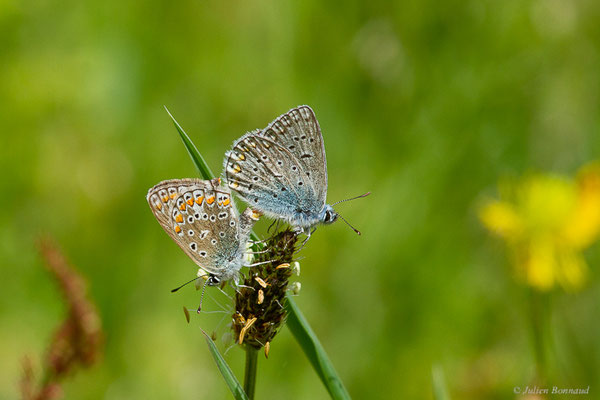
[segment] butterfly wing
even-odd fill
[[[240,257],[241,240],[246,240],[239,235],[239,217],[228,189],[219,186],[219,178],[208,181],[196,179],[175,179],[161,182],[149,190],[147,197],[148,203],[154,215],[164,230],[195,263],[207,272],[222,277],[226,265]]]
[[[309,184],[314,187],[316,198],[325,205],[327,190],[327,169],[324,143],[320,127],[313,110],[307,104],[293,109],[280,116],[268,125],[260,134],[287,149],[301,167],[302,172],[309,172]]]
[[[324,206],[327,188],[327,177],[322,135],[314,114],[308,106],[301,106],[279,117],[263,130],[248,133],[236,141],[231,151],[227,153],[224,164],[225,175],[229,185],[249,204],[265,213],[275,217],[283,217],[296,224],[302,225],[304,212],[314,217]]]

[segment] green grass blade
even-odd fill
[[[434,396],[434,400],[450,400],[447,388],[445,382],[444,374],[442,369],[439,365],[435,365],[432,369],[432,381]]]
[[[171,118],[192,160],[203,178],[207,180],[215,177],[214,173],[213,173],[208,165],[194,144],[189,137],[174,118],[169,111],[165,105],[165,109]]]
[[[194,164],[200,173],[203,178],[207,180],[213,179],[215,176],[214,174],[204,159],[201,154],[197,149],[195,145],[189,137],[174,118],[165,106],[165,109],[171,118],[191,158]],[[252,232],[251,232],[250,236],[252,240],[257,241],[259,240],[258,236]]]
[[[334,399],[350,399],[350,396],[336,372],[334,367],[312,329],[291,297],[287,295],[286,308],[288,315],[286,324],[303,350],[315,370],[326,387],[330,395]]]
[[[244,391],[242,386],[233,373],[231,369],[226,362],[218,350],[215,344],[211,338],[203,331],[202,331],[204,335],[210,351],[216,363],[218,368],[232,393],[236,399],[241,400],[249,400],[246,394]]]

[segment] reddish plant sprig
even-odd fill
[[[103,337],[100,318],[95,307],[88,299],[85,281],[69,263],[54,243],[50,239],[46,238],[39,241],[39,248],[46,267],[58,284],[68,308],[68,312],[66,318],[56,331],[50,343],[42,366],[43,372],[43,378],[41,384],[36,388],[31,360],[27,358],[24,363],[24,371],[21,384],[22,398],[26,400],[49,400],[58,398],[63,394],[59,383],[79,366],[88,367],[96,362],[100,354],[103,341]]]

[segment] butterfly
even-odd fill
[[[307,104],[293,109],[280,116],[263,129],[249,132],[234,142],[232,149],[225,154],[223,174],[229,187],[253,208],[270,217],[286,221],[300,232],[305,232],[309,237],[313,227],[319,224],[330,224],[336,221],[339,215],[332,206],[326,203],[327,189],[327,169],[324,143],[320,127],[313,110]]]
[[[147,201],[154,215],[164,230],[199,267],[208,273],[207,285],[214,286],[232,279],[237,287],[239,279],[239,272],[244,263],[244,257],[251,229],[261,215],[249,208],[239,215],[228,188],[222,186],[220,177],[211,180],[189,179],[177,179],[162,181],[148,191]]]

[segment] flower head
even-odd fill
[[[600,232],[600,162],[594,162],[582,167],[575,180],[556,175],[531,175],[520,180],[502,185],[500,189],[500,200],[490,199],[485,201],[479,209],[479,217],[485,227],[505,240],[512,256],[517,276],[532,287],[541,290],[548,290],[560,284],[566,291],[580,288],[585,281],[588,273],[588,268],[581,252],[596,240]]]
[[[284,307],[286,294],[293,271],[290,265],[293,261],[296,246],[297,236],[295,232],[288,230],[283,230],[266,241],[266,252],[259,254],[256,260],[264,263],[252,268],[244,278],[244,282],[235,296],[235,312],[232,317],[233,321],[232,327],[238,343],[260,348],[269,344],[275,336],[285,320],[286,312]],[[269,354],[267,346],[264,353]]]

